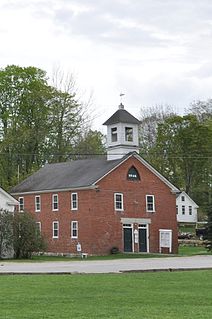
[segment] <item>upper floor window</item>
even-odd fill
[[[114,196],[114,206],[116,211],[122,211],[124,210],[123,205],[123,194],[121,193],[115,193]]]
[[[71,238],[78,238],[78,222],[76,221],[72,221],[71,224]]]
[[[183,204],[182,209],[182,215],[185,215],[185,206]]]
[[[125,127],[125,140],[131,142],[133,141],[133,128],[131,127]]]
[[[176,214],[178,214],[178,204],[176,207]]]
[[[58,194],[53,194],[52,197],[52,209],[53,211],[57,211],[59,208]]]
[[[19,212],[23,212],[24,210],[24,197],[19,197]]]
[[[128,171],[127,179],[130,180],[140,180],[140,178],[139,174],[137,170],[133,165]]]
[[[154,195],[146,195],[146,211],[149,212],[155,212],[155,204]]]
[[[189,206],[189,215],[192,215],[192,206]]]
[[[185,196],[181,196],[181,201],[185,201]]]
[[[58,221],[54,221],[52,225],[53,227],[52,232],[53,230],[53,238],[58,238],[59,236],[59,222]]]
[[[76,193],[72,193],[71,196],[71,210],[77,210],[78,208],[78,194]]]
[[[41,202],[40,195],[36,196],[35,197],[35,210],[36,212],[40,212],[41,208]]]
[[[111,140],[112,142],[116,142],[117,140],[117,127],[113,127],[115,128],[111,128]]]

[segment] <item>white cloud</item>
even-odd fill
[[[42,68],[50,73],[54,65],[58,64],[67,70],[76,74],[78,85],[83,90],[94,91],[94,105],[99,116],[95,123],[95,127],[101,127],[101,123],[113,113],[119,103],[119,95],[122,90],[125,94],[124,101],[129,111],[138,114],[142,105],[150,106],[155,104],[164,103],[175,105],[180,111],[193,100],[198,98],[205,99],[211,97],[212,77],[211,57],[212,53],[212,0],[80,0],[1,0],[0,5],[1,68],[9,64],[30,65]]]

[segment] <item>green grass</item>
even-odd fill
[[[144,273],[81,275],[36,275],[32,276],[28,275],[0,276],[0,319],[48,319],[57,318],[61,319],[68,318],[94,318],[141,319],[212,319],[212,271],[185,271],[183,272],[162,272]]]
[[[173,255],[151,254],[129,254],[123,253],[115,254],[104,256],[90,256],[89,255],[88,260],[112,260],[117,259],[136,258],[158,258],[178,256],[188,256],[199,255],[203,255],[212,254],[208,252],[204,246],[200,247],[190,246],[180,246],[178,255]],[[78,257],[74,257],[54,256],[46,256],[42,255],[44,256],[33,256],[32,259],[24,259],[16,260],[12,259],[8,260],[4,260],[4,261],[15,262],[38,262],[65,261],[78,261],[82,258]]]

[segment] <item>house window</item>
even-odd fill
[[[135,180],[140,180],[140,178],[139,174],[137,170],[133,165],[128,171],[127,178],[128,180],[137,181]]]
[[[189,206],[189,215],[192,215],[192,206]]]
[[[24,210],[24,197],[19,197],[19,212],[23,212]]]
[[[38,234],[41,234],[41,222],[36,222],[36,229]]]
[[[125,210],[123,208],[123,194],[121,193],[115,193],[114,196],[114,202],[115,210],[117,211],[121,211]]]
[[[111,128],[111,140],[112,142],[116,142],[117,140],[117,127],[113,127],[115,128]]]
[[[72,221],[71,224],[71,238],[78,238],[78,221]]]
[[[181,201],[185,201],[185,196],[181,196]]]
[[[183,204],[182,209],[182,215],[185,215],[185,206]]]
[[[58,196],[58,194],[53,194],[52,197],[52,209],[53,211],[57,211],[59,207]]]
[[[36,196],[35,197],[35,210],[36,212],[40,212],[41,208],[41,204],[40,195]]]
[[[176,214],[178,214],[178,204],[176,207]]]
[[[77,210],[78,208],[78,194],[76,193],[72,193],[71,196],[71,210]]]
[[[149,212],[155,212],[155,206],[154,195],[146,195],[146,211]]]
[[[131,142],[133,141],[133,128],[131,127],[125,127],[125,140]]]
[[[59,236],[59,222],[58,221],[54,221],[52,225],[53,225],[53,238],[58,238]]]

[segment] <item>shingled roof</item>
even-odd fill
[[[107,121],[102,124],[105,125],[110,125],[118,123],[123,123],[136,124],[140,124],[140,121],[123,108],[121,108],[117,110]]]
[[[123,157],[122,159],[107,161],[105,157],[105,159],[89,159],[72,161],[61,163],[51,164],[47,164],[32,175],[16,186],[11,189],[11,194],[16,194],[28,192],[40,192],[44,191],[53,190],[80,188],[92,186],[94,183],[110,171],[123,161]]]

